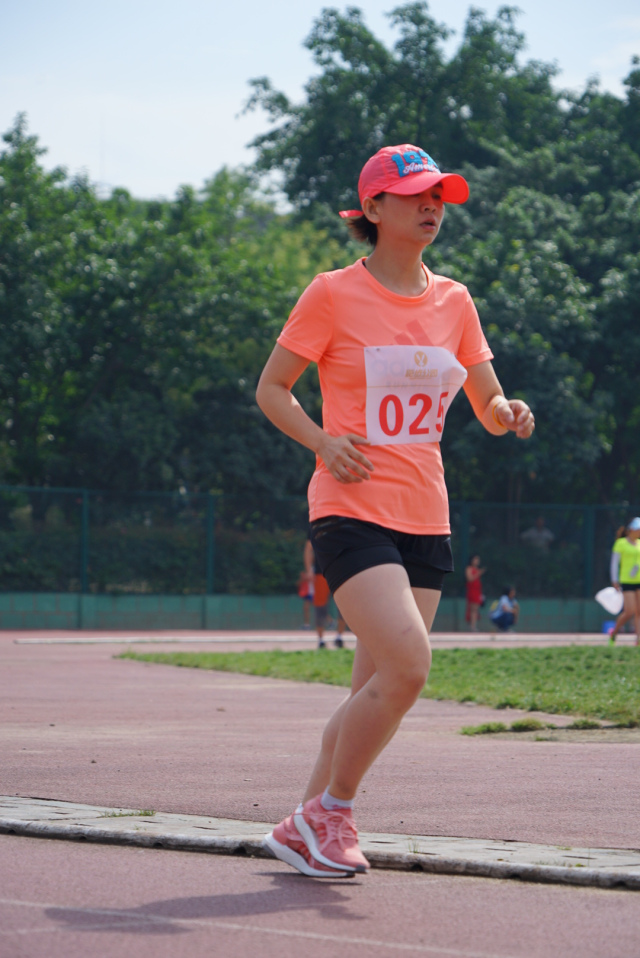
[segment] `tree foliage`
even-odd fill
[[[588,502],[638,498],[640,474],[635,429],[640,417],[632,371],[640,359],[636,334],[640,165],[640,60],[633,60],[624,101],[601,91],[594,80],[580,93],[563,92],[551,85],[557,69],[547,64],[521,60],[525,40],[516,28],[517,9],[503,6],[493,19],[472,7],[458,48],[448,60],[442,44],[451,31],[431,18],[426,2],[398,6],[390,15],[399,37],[391,50],[373,36],[357,8],[324,10],[306,41],[321,72],[308,82],[302,103],[292,104],[264,78],[255,80],[248,108],[266,108],[272,127],[255,141],[261,169],[281,171],[286,193],[299,214],[317,223],[327,221],[327,210],[356,205],[357,174],[364,161],[384,143],[416,142],[437,158],[442,168],[460,170],[471,183],[471,198],[464,208],[449,208],[443,232],[424,258],[433,267],[467,284],[478,305],[495,358],[495,366],[508,394],[528,399],[540,424],[534,440],[523,445],[510,438],[498,444],[483,432],[462,402],[452,408],[444,440],[450,492],[454,497]]]
[[[514,7],[502,7],[493,18],[472,7],[456,51],[444,53],[450,30],[433,19],[425,2],[397,6],[389,15],[398,39],[390,48],[370,31],[359,8],[323,9],[306,42],[317,67],[300,103],[293,103],[264,77],[254,80],[248,107],[266,110],[268,130],[256,139],[257,172],[221,169],[199,191],[184,186],[172,201],[139,201],[121,189],[102,199],[88,180],[43,169],[39,144],[21,116],[5,136],[0,165],[0,474],[2,482],[78,486],[118,490],[175,489],[182,484],[196,491],[302,494],[314,463],[311,456],[274,430],[254,406],[256,378],[289,311],[314,273],[348,264],[361,250],[350,241],[335,211],[355,205],[358,170],[384,142],[414,142],[469,179],[472,197],[463,208],[449,207],[441,235],[425,256],[431,267],[467,284],[479,308],[505,391],[531,402],[539,427],[531,443],[488,437],[460,399],[450,412],[444,442],[451,496],[516,501],[603,502],[640,497],[639,404],[634,371],[640,360],[638,229],[640,225],[640,59],[633,59],[623,99],[601,91],[595,80],[575,94],[554,87],[555,67],[522,58],[524,43]],[[282,213],[255,177],[266,171],[278,171],[293,212]],[[295,390],[311,414],[319,417],[318,381],[311,369]]]
[[[0,394],[2,479],[6,482],[117,489],[174,489],[182,482],[195,490],[303,492],[308,463],[304,450],[293,450],[256,410],[254,396],[256,379],[276,336],[300,292],[316,272],[345,264],[349,257],[339,246],[306,223],[292,228],[288,217],[276,214],[273,204],[257,195],[249,176],[222,169],[197,196],[192,189],[183,188],[173,202],[138,202],[119,189],[105,202],[85,180],[65,181],[62,171],[44,172],[38,162],[40,149],[21,118],[5,138],[8,145],[0,160],[0,244]],[[317,408],[317,391],[310,376],[301,388],[312,413]]]

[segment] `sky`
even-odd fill
[[[48,168],[62,164],[72,176],[83,171],[105,193],[118,186],[141,198],[172,197],[181,184],[199,187],[223,166],[250,165],[255,154],[247,144],[269,126],[263,112],[240,115],[250,92],[248,79],[265,75],[294,101],[302,98],[305,83],[317,69],[303,43],[322,7],[336,6],[343,11],[348,4],[318,0],[244,0],[237,4],[220,0],[114,0],[99,4],[92,0],[0,0],[0,133],[9,130],[19,112],[26,112],[29,130],[48,151],[42,161]],[[562,69],[556,83],[563,88],[582,89],[589,77],[598,76],[602,87],[621,97],[633,54],[640,55],[640,7],[637,0],[514,0],[521,11],[517,24],[528,42],[523,58],[554,62]],[[350,0],[362,10],[367,25],[390,47],[396,36],[385,17],[401,0]],[[470,4],[467,0],[430,0],[429,12],[456,32],[446,47],[451,54],[459,41]],[[503,3],[476,0],[473,5],[493,16]]]

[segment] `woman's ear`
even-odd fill
[[[380,220],[380,209],[382,197],[378,198],[378,199],[366,196],[362,202],[362,209],[364,214],[367,218],[370,221],[377,224]]]

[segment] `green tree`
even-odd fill
[[[126,490],[173,489],[185,481],[193,490],[303,492],[313,459],[304,449],[293,449],[256,409],[254,394],[257,378],[277,334],[302,289],[317,271],[336,267],[349,259],[340,246],[307,224],[296,224],[276,211],[272,201],[258,193],[250,176],[222,169],[199,195],[184,187],[172,202],[139,203],[120,189],[104,202],[84,180],[67,181],[63,171],[45,174],[38,162],[42,151],[21,118],[5,138],[7,148],[0,157],[1,192],[0,197],[0,324],[2,328],[0,396],[4,427],[0,452],[4,481]],[[313,415],[319,414],[317,383],[311,374],[301,384],[299,393]]]
[[[521,60],[523,44],[513,7],[502,7],[493,19],[472,8],[458,47],[448,58],[442,45],[451,32],[419,2],[400,5],[389,14],[399,39],[390,49],[370,32],[359,9],[323,10],[306,41],[320,72],[308,82],[302,103],[292,104],[264,78],[254,81],[249,107],[266,109],[271,128],[256,141],[260,170],[280,170],[294,212],[283,214],[247,172],[222,169],[199,191],[184,186],[172,201],[140,202],[121,189],[102,200],[88,181],[41,168],[42,149],[21,116],[4,138],[0,174],[0,475],[5,482],[90,486],[94,488],[215,490],[243,495],[303,492],[313,465],[313,457],[277,432],[256,409],[253,391],[262,366],[296,298],[315,273],[350,263],[363,250],[349,238],[335,210],[355,204],[356,177],[363,162],[384,142],[416,141],[471,182],[471,200],[463,207],[449,209],[438,243],[425,254],[431,267],[467,284],[479,308],[505,389],[531,402],[540,428],[529,444],[487,438],[461,401],[452,408],[444,441],[452,496],[468,498],[605,502],[638,496],[640,472],[635,433],[640,414],[631,371],[639,364],[637,239],[640,222],[640,59],[633,59],[624,100],[603,92],[594,81],[578,94],[558,93],[552,86],[554,67]],[[321,416],[317,376],[311,368],[295,390],[313,417]]]
[[[410,142],[424,145],[446,169],[466,162],[481,166],[493,162],[498,148],[509,149],[514,141],[527,149],[558,136],[563,126],[558,94],[550,87],[555,68],[532,61],[521,67],[517,59],[525,41],[515,27],[516,8],[502,7],[493,21],[474,8],[470,11],[461,45],[447,62],[442,43],[452,32],[430,16],[425,2],[400,5],[389,15],[400,36],[392,51],[386,48],[365,25],[360,9],[348,7],[344,15],[329,7],[322,12],[305,43],[322,72],[307,83],[305,101],[294,105],[264,77],[252,81],[253,91],[246,109],[264,108],[273,127],[254,141],[259,153],[259,166],[265,170],[278,170],[284,175],[284,188],[291,202],[302,209],[317,203],[354,206],[357,174],[367,158],[386,142]]]
[[[44,150],[38,146],[36,138],[28,135],[24,116],[19,116],[13,128],[3,137],[8,146],[0,158],[0,366],[0,459],[5,479],[40,485],[45,479],[47,466],[55,457],[56,434],[60,421],[51,393],[55,381],[65,367],[70,317],[60,290],[66,263],[73,254],[71,223],[85,218],[90,198],[83,180],[76,180],[66,188],[62,186],[65,176],[62,170],[44,171],[38,161]]]
[[[516,9],[503,6],[493,19],[472,8],[458,49],[447,60],[441,45],[449,30],[432,19],[424,2],[398,6],[390,15],[400,40],[389,50],[367,29],[360,10],[324,10],[306,42],[322,72],[308,83],[302,103],[291,104],[263,78],[255,83],[249,106],[267,108],[272,129],[255,141],[263,168],[281,170],[289,199],[310,221],[326,223],[340,205],[355,205],[355,179],[363,161],[384,142],[419,142],[449,168],[461,169],[471,183],[471,198],[464,208],[450,208],[438,243],[425,254],[430,266],[469,285],[496,356],[496,368],[508,391],[528,398],[539,420],[539,435],[526,447],[510,440],[498,445],[469,420],[464,402],[454,406],[445,438],[451,494],[463,497],[567,499],[589,501],[635,496],[639,477],[633,437],[637,416],[629,370],[637,365],[635,278],[638,225],[640,60],[634,58],[625,101],[602,91],[594,80],[579,94],[555,91],[551,84],[556,68],[536,62],[521,63],[524,38],[516,28]]]

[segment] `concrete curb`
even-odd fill
[[[378,868],[446,874],[493,878],[498,879],[514,879],[538,883],[565,884],[606,888],[623,888],[640,891],[640,868],[635,872],[605,872],[594,868],[578,867],[549,866],[521,863],[484,862],[477,860],[463,860],[440,857],[429,858],[419,854],[411,854],[388,856],[384,859],[378,857],[378,853],[371,853],[362,842],[364,851],[372,866]]]
[[[520,880],[549,883],[640,890],[640,851],[620,849],[571,849],[517,842],[388,834],[360,833],[360,845],[373,868]],[[162,813],[146,816],[133,809],[115,809],[49,800],[8,797],[0,797],[0,833],[72,841],[81,841],[251,857],[272,857],[262,844],[263,835],[272,828],[271,824]]]
[[[87,841],[104,844],[129,845],[160,849],[203,852],[254,857],[273,857],[262,848],[262,839],[228,837],[223,835],[212,837],[183,834],[171,834],[158,829],[154,834],[136,829],[115,829],[107,827],[42,822],[34,821],[30,822],[1,818],[0,823],[0,833],[20,835],[27,837],[55,838],[70,841]],[[274,826],[265,826],[264,833]]]
[[[151,635],[124,631],[120,633],[107,630],[100,634],[93,632],[46,635],[47,634],[20,635],[4,630],[16,645],[34,646],[85,645],[244,645],[253,643],[260,644],[309,644],[314,649],[317,641],[315,630],[296,630],[236,631],[220,630],[192,633],[164,631],[157,631]],[[601,633],[501,633],[497,635],[489,632],[443,632],[431,632],[430,639],[436,645],[453,643],[457,646],[472,645],[483,643],[495,648],[506,647],[524,643],[565,645],[570,644],[608,644],[608,635]],[[347,632],[344,637],[349,648],[355,643],[355,637]],[[623,635],[618,638],[622,644],[631,644],[632,637]]]

